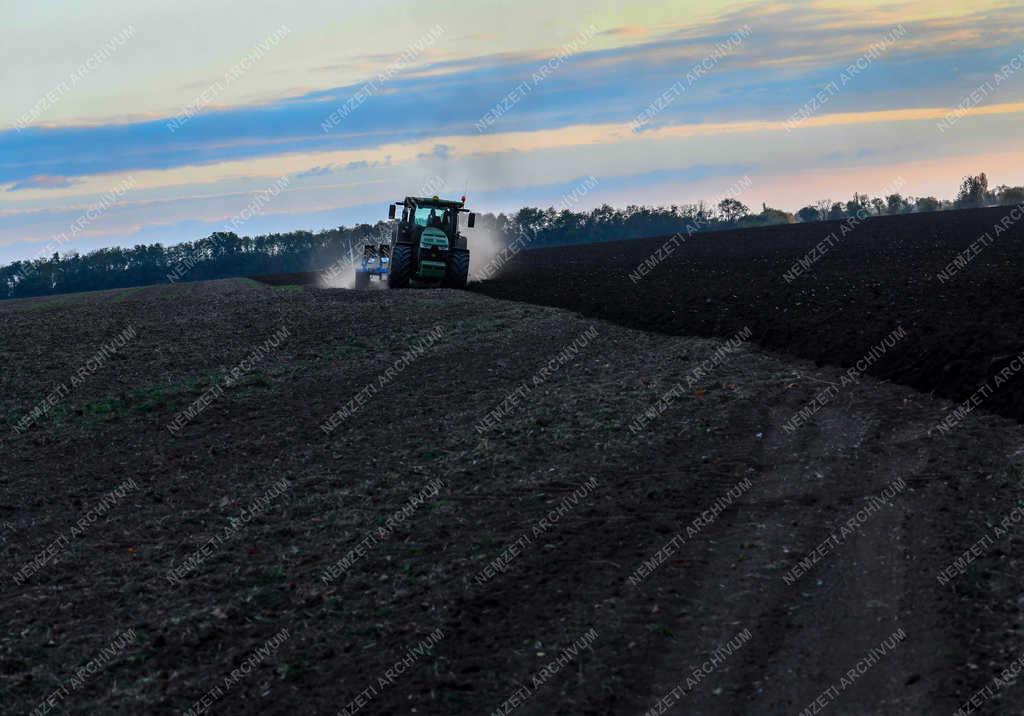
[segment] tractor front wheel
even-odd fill
[[[388,277],[388,284],[390,289],[400,289],[408,287],[414,270],[413,259],[413,247],[406,244],[396,244],[393,248]]]
[[[465,249],[452,249],[444,282],[444,286],[448,288],[459,289],[465,289],[468,282],[470,258],[470,252]]]

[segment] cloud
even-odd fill
[[[436,62],[399,73],[367,94],[364,82],[321,89],[258,106],[245,105],[199,113],[172,136],[161,119],[103,126],[34,128],[21,132],[0,130],[0,184],[18,183],[40,173],[68,177],[198,166],[263,157],[362,150],[413,142],[440,145],[445,137],[477,135],[480,118],[501,114],[487,134],[528,133],[587,124],[596,125],[629,122],[653,105],[668,104],[644,130],[673,125],[788,119],[904,17],[889,11],[853,15],[813,2],[814,12],[794,2],[727,16],[666,33],[654,30],[613,48],[592,46],[570,57],[540,83],[533,79],[546,51],[506,53]],[[951,21],[906,19],[908,32],[821,110],[828,114],[956,105],[1021,50],[1008,40],[1024,20],[1024,9],[1004,8]],[[744,23],[750,23],[752,35],[691,84],[687,75]],[[1024,73],[1019,73],[986,101],[1005,102],[1024,91]],[[440,147],[419,160],[444,161],[466,154],[461,140],[455,149]],[[321,126],[337,108],[347,109],[343,122],[327,133]],[[983,34],[985,41],[949,41],[966,28]],[[609,31],[627,39],[634,26],[624,24]],[[303,169],[312,178],[325,171],[323,162]],[[959,74],[950,78],[947,67],[956,65]],[[375,63],[392,55],[366,56]]]
[[[599,34],[607,36],[633,38],[646,36],[649,32],[648,28],[641,26],[622,26],[603,31]]]
[[[451,158],[453,148],[451,145],[443,144],[436,144],[430,152],[417,154],[417,158],[422,159],[432,159],[447,160]]]
[[[62,176],[38,174],[28,177],[17,182],[6,189],[10,192],[33,189],[63,189],[68,188],[80,182],[77,180]]]
[[[316,166],[302,172],[296,173],[295,178],[305,178],[323,176],[333,173],[336,168],[334,164],[328,164],[323,166]]]
[[[373,169],[387,165],[390,161],[390,157],[386,157],[383,161],[353,160],[343,164],[333,162],[322,165],[318,165],[306,170],[294,174],[295,177],[300,179],[326,176],[336,174],[341,171],[351,171]],[[421,156],[435,156],[433,153],[420,155]]]

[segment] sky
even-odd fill
[[[427,3],[405,0],[176,0],[0,0],[5,35],[0,58],[0,263],[108,246],[182,242],[227,229],[248,235],[299,229],[317,230],[384,219],[388,203],[411,194],[468,195],[470,207],[482,212],[513,211],[522,206],[672,205],[735,196],[756,210],[763,203],[792,211],[821,199],[847,200],[854,192],[952,198],[964,174],[986,171],[993,184],[1024,185],[1024,5],[990,0],[871,3],[858,0],[791,0],[771,3],[704,0],[437,0]]]

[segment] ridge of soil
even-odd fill
[[[962,402],[987,386],[994,389],[997,375],[1010,368],[1010,378],[984,400],[986,410],[1024,421],[1024,283],[1024,223],[1019,206],[870,218],[844,232],[844,222],[812,223],[703,234],[530,250],[518,253],[497,277],[474,288],[493,297],[560,307],[642,330],[671,334],[727,338],[749,326],[758,345],[826,365],[853,366],[894,331],[903,328],[908,336],[867,369],[869,375]],[[968,260],[945,281],[938,275],[962,253]],[[803,258],[810,263],[791,283],[784,277]],[[630,276],[647,262],[648,268],[636,282]]]

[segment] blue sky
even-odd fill
[[[192,240],[221,229],[277,181],[288,184],[239,229],[244,233],[319,228],[384,218],[387,203],[425,185],[456,197],[468,186],[471,205],[482,211],[509,211],[523,204],[554,205],[586,176],[598,182],[577,205],[716,201],[745,177],[742,200],[755,207],[763,202],[792,210],[814,200],[880,192],[899,180],[908,194],[951,196],[963,174],[985,170],[996,183],[1024,184],[1020,123],[1024,99],[1024,9],[1007,2],[897,2],[881,5],[850,0],[796,0],[781,3],[657,2],[474,2],[451,0],[426,4],[404,0],[265,2],[72,2],[46,0],[0,5],[12,39],[1,51],[0,77],[7,100],[0,108],[0,262],[107,245]],[[647,110],[649,121],[639,129],[634,120]]]

